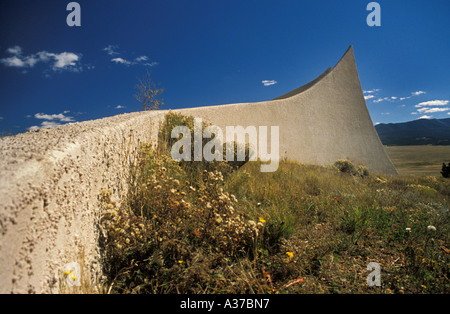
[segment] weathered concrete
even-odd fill
[[[97,197],[102,187],[112,190],[117,201],[126,190],[126,175],[139,143],[156,141],[159,126],[167,111],[133,113],[27,133],[0,139],[0,293],[58,292],[58,282],[65,264],[84,258],[85,273],[94,276],[99,274],[99,251],[97,243],[98,235],[96,224],[98,218]],[[266,102],[217,106],[179,110],[179,112],[201,118],[221,127],[230,126],[280,126],[280,156],[306,163],[328,165],[340,158],[349,158],[356,162],[362,162],[371,170],[384,173],[396,173],[379,140],[366,107],[351,46],[344,56],[334,68],[328,70],[315,80],[293,91],[274,100]]]
[[[1,139],[0,144],[1,159],[0,166],[0,293],[58,292],[58,283],[65,265],[70,262],[81,262],[79,258],[84,258],[85,270],[92,276],[99,274],[98,259],[99,255],[96,222],[98,217],[97,198],[102,188],[112,189],[117,201],[126,189],[126,178],[129,165],[140,142],[155,142],[159,124],[164,116],[164,112],[140,112],[42,130]]]

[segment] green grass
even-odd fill
[[[119,207],[111,201],[107,190],[100,197],[100,205],[104,213],[101,224],[102,233],[101,244],[108,289],[112,293],[393,293],[449,293],[449,279],[450,217],[449,210],[450,180],[434,176],[382,176],[365,171],[345,173],[336,168],[305,165],[289,161],[281,162],[277,171],[272,173],[260,173],[260,162],[251,162],[235,167],[225,163],[205,164],[180,163],[172,160],[165,151],[143,145],[137,166],[131,169],[129,194]],[[381,287],[368,287],[366,280],[369,272],[366,267],[371,261],[381,265]],[[161,129],[170,129],[170,124]]]

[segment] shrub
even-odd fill
[[[369,170],[363,165],[359,165],[357,168],[357,174],[362,177],[368,177],[369,175]]]
[[[237,200],[235,196],[223,191],[224,174],[229,174],[241,165],[221,162],[191,161],[174,161],[169,154],[169,150],[175,139],[171,139],[171,130],[177,125],[185,125],[193,132],[193,118],[173,113],[168,113],[159,133],[158,149],[154,150],[152,146],[145,144],[141,146],[136,165],[130,169],[128,196],[119,208],[111,199],[109,191],[103,191],[99,198],[103,214],[100,227],[102,231],[101,243],[106,273],[110,277],[112,291],[125,293],[132,292],[160,292],[162,282],[166,292],[195,293],[208,286],[213,278],[214,269],[225,262],[253,253],[261,235],[264,224],[250,219],[237,209]],[[235,145],[235,153],[240,149]]]
[[[153,83],[151,75],[149,71],[147,71],[146,75],[138,80],[140,82],[134,87],[137,91],[134,96],[136,100],[138,100],[142,105],[144,110],[159,110],[164,103],[164,99],[160,99],[160,95],[164,92],[164,88],[157,88],[155,84]]]
[[[334,163],[334,167],[336,167],[339,171],[343,173],[347,173],[352,175],[356,175],[357,173],[357,171],[354,165],[350,160],[344,159],[339,159]]]
[[[445,163],[443,163],[441,172],[440,172],[444,178],[450,178],[450,164],[449,162],[447,166]]]
[[[191,145],[190,157],[191,161],[182,161],[178,163],[188,172],[191,177],[199,178],[199,174],[205,170],[210,171],[218,168],[225,177],[232,171],[241,167],[250,160],[250,149],[248,144],[243,144],[234,142],[233,151],[233,159],[227,162],[226,155],[226,147],[227,143],[224,143],[222,148],[223,152],[223,161],[206,161],[203,157],[202,161],[194,161],[194,145]],[[161,126],[158,138],[158,153],[163,154],[170,155],[172,146],[180,139],[176,138],[172,138],[171,133],[174,128],[178,126],[186,126],[190,131],[191,135],[191,139],[194,139],[194,118],[191,116],[187,116],[177,113],[169,112],[165,117],[163,125]],[[210,139],[206,138],[202,138],[202,148]],[[237,158],[242,152],[244,156],[244,160],[240,161]],[[202,129],[203,130],[209,125],[203,122]]]

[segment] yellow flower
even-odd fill
[[[286,252],[287,256],[288,254],[289,259],[293,258],[294,254],[293,252]]]
[[[73,272],[71,269],[70,271],[66,271],[62,274],[65,274],[63,275],[67,277],[69,275]]]
[[[76,277],[77,276],[73,275],[71,277],[75,282]]]
[[[263,217],[259,217],[259,222],[264,223],[266,223],[266,221]]]
[[[180,260],[177,262],[181,265],[183,262],[184,261]]]

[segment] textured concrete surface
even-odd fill
[[[84,261],[83,276],[94,277],[100,274],[97,222],[99,217],[97,198],[101,188],[111,189],[117,202],[126,190],[126,179],[128,168],[134,157],[139,143],[156,141],[159,126],[167,111],[153,111],[127,114],[27,133],[0,139],[0,293],[57,293],[63,269],[67,263]],[[256,103],[236,104],[179,110],[179,112],[201,118],[223,128],[227,126],[280,126],[280,156],[306,163],[329,165],[341,157],[365,164],[370,170],[385,173],[397,173],[387,156],[374,128],[365,103],[359,80],[352,48],[351,47],[335,67],[326,71],[315,80],[289,93],[271,101]]]
[[[95,276],[99,274],[97,235],[96,222],[98,218],[97,197],[103,187],[112,190],[117,201],[126,189],[126,177],[129,165],[140,142],[155,142],[159,123],[164,116],[164,112],[145,112],[122,115],[23,134],[0,139],[0,293],[57,293],[59,280],[66,264],[72,262],[79,262],[83,258],[85,276]]]

